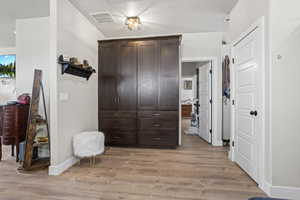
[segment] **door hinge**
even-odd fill
[[[212,134],[212,129],[209,130],[210,134]]]
[[[232,141],[232,147],[236,146],[235,145],[234,141]]]
[[[235,105],[235,100],[232,100],[232,105]]]
[[[212,104],[212,99],[211,100],[210,98],[209,103]]]
[[[212,74],[212,69],[210,69],[209,73]]]

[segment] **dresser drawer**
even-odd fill
[[[178,125],[178,121],[176,119],[170,120],[163,120],[155,118],[140,118],[138,121],[138,129],[141,130],[157,130],[164,129],[177,130]]]
[[[182,117],[191,117],[192,109],[192,105],[183,105],[181,106],[182,110]]]
[[[173,147],[177,146],[178,143],[177,138],[177,131],[165,131],[162,130],[158,131],[139,131],[138,136],[138,143],[143,146],[166,146]]]
[[[179,115],[178,111],[139,111],[138,114],[138,118],[152,118],[164,120],[178,120],[178,113]]]

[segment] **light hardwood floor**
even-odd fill
[[[189,136],[183,135],[183,146],[175,150],[138,149],[130,148],[109,148],[105,154],[97,158],[97,163],[94,169],[90,167],[88,160],[83,160],[80,165],[75,166],[59,177],[49,177],[46,170],[33,173],[21,174],[15,170],[17,166],[13,158],[9,156],[9,147],[5,147],[5,151],[4,160],[0,162],[0,200],[39,200],[50,199],[63,200],[67,199],[74,200],[113,200],[117,199],[134,200],[217,200],[245,200],[251,197],[266,196],[249,177],[238,167],[227,159],[227,149],[220,147],[212,147],[196,136]],[[188,123],[186,120],[183,127],[186,128]]]

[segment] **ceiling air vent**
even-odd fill
[[[95,19],[97,23],[109,23],[114,22],[114,21],[110,13],[106,12],[103,12],[99,13],[92,13],[91,16]]]

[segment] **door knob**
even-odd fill
[[[259,113],[255,110],[256,111],[250,111],[250,115],[252,115],[257,116],[258,114]]]

